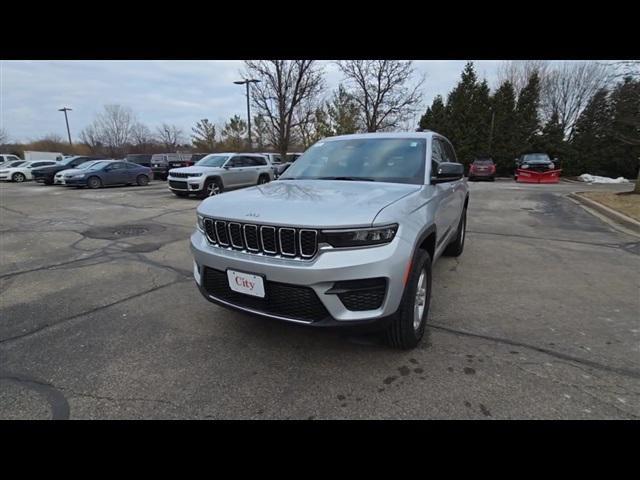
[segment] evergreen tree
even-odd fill
[[[203,152],[212,152],[215,150],[216,138],[216,131],[215,126],[206,118],[199,121],[192,129],[192,143],[194,148]]]
[[[330,126],[333,135],[339,135],[355,133],[361,129],[359,122],[359,108],[355,100],[354,96],[350,93],[340,84],[334,93],[330,101],[326,103],[326,121]]]
[[[558,113],[554,112],[547,123],[544,126],[540,134],[534,139],[532,147],[534,150],[546,153],[552,158],[557,158],[559,162],[567,163],[568,146],[564,139],[564,129],[560,121]],[[566,165],[566,167],[571,167],[570,163]],[[556,165],[559,169],[561,164]]]
[[[540,83],[538,74],[534,71],[530,76],[528,81],[518,97],[516,109],[517,116],[516,123],[517,127],[516,136],[516,140],[518,148],[518,154],[523,153],[532,149],[535,136],[539,132],[540,123],[538,114],[540,99]]]
[[[489,89],[486,81],[479,83],[472,62],[468,62],[462,72],[460,81],[448,96],[446,108],[447,127],[445,135],[450,139],[456,150],[459,161],[467,166],[476,156],[486,154],[488,147],[489,127],[491,116],[489,109]]]
[[[640,80],[627,77],[614,88],[610,95],[612,119],[611,131],[612,143],[609,159],[605,168],[607,172],[629,178],[638,178],[640,165]]]
[[[226,146],[228,149],[237,151],[243,149],[245,144],[245,137],[247,133],[247,123],[237,115],[235,115],[226,123],[221,134],[225,140]]]
[[[427,108],[426,112],[421,118],[419,124],[420,128],[434,131],[443,135],[448,136],[447,129],[447,111],[441,95],[437,95],[434,99],[431,106]]]
[[[517,154],[519,149],[517,143],[516,96],[513,84],[507,80],[501,84],[495,92],[491,99],[493,118],[493,130],[490,153],[496,164],[497,171],[501,173],[511,173],[513,169],[513,160]]]
[[[563,173],[569,175],[579,175],[585,173],[604,175],[606,168],[602,168],[610,155],[612,126],[612,118],[610,101],[606,89],[601,89],[594,95],[577,120],[571,145],[573,151],[571,157],[563,165]]]

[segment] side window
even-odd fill
[[[432,138],[432,156],[431,171],[436,172],[439,164],[444,161],[443,154],[440,141],[436,138]]]
[[[133,170],[135,170],[137,168],[137,164],[133,163],[127,163],[129,164],[125,164],[126,169]]]
[[[266,159],[263,157],[253,157],[256,165],[259,166],[263,166],[267,165]]]
[[[125,164],[121,162],[119,162],[111,165],[111,170],[114,171],[124,170],[125,168]]]
[[[447,159],[448,162],[458,163],[455,153],[452,147],[448,142],[444,141],[442,141],[442,143]]]
[[[226,164],[227,167],[234,168],[240,166],[240,158],[242,157],[235,156],[228,160]]]

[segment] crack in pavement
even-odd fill
[[[51,409],[52,420],[65,420],[69,418],[70,414],[70,408],[67,400],[60,390],[51,384],[30,376],[22,374],[18,374],[0,370],[0,380],[12,381],[19,384],[44,396]]]
[[[429,323],[428,326],[434,329],[458,335],[487,340],[498,343],[525,348],[549,355],[553,357],[587,366],[595,369],[618,374],[622,376],[629,377],[635,379],[640,379],[640,371],[624,368],[614,367],[590,360],[577,357],[534,345],[504,338],[474,333],[462,330],[458,330],[438,324]]]
[[[148,294],[172,285],[183,282],[190,281],[190,279],[179,279],[144,291],[104,305],[61,319],[51,324],[45,324],[33,330],[11,337],[0,339],[0,345],[4,345],[13,342],[21,340],[35,335],[47,329],[60,326],[65,323],[103,310],[111,307]]]
[[[481,231],[467,230],[466,233],[477,234],[510,237],[523,238],[537,240],[551,241],[569,243],[580,244],[601,247],[616,249],[627,251],[624,247],[629,242],[617,243],[608,243],[588,242],[584,241],[541,237],[518,234],[512,234],[493,232],[485,232]]]
[[[181,405],[179,405],[167,400],[146,398],[139,397],[123,398],[116,397],[106,396],[77,392],[70,389],[64,388],[59,388],[59,390],[69,393],[68,398],[89,398],[95,400],[105,400],[110,401],[115,403],[122,402],[148,402],[164,404],[170,405],[178,409],[184,407]]]

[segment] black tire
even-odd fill
[[[491,177],[490,180],[492,182],[496,181],[495,180],[495,177]]]
[[[181,192],[173,191],[174,194],[179,197],[187,197],[190,195],[186,192]]]
[[[429,309],[431,289],[431,269],[432,261],[428,251],[420,249],[416,253],[400,306],[386,331],[386,340],[389,346],[398,349],[411,349],[416,347],[422,338],[425,332]],[[422,315],[418,317],[417,303],[419,300],[417,295],[419,282],[424,271],[426,284],[424,293],[422,297],[423,309]],[[416,327],[415,321],[419,318],[419,323]]]
[[[223,193],[224,189],[223,185],[220,179],[215,178],[205,180],[204,188],[200,194],[200,198],[206,198],[210,196],[214,196]]]
[[[464,244],[466,237],[466,221],[467,211],[466,206],[463,211],[459,222],[458,227],[457,233],[455,239],[444,249],[443,255],[448,256],[456,257],[462,254],[464,248]]]
[[[21,183],[25,181],[26,180],[26,176],[22,173],[18,172],[12,175],[12,181],[17,183]]]
[[[474,181],[474,177],[469,176],[468,179],[469,182]]]
[[[261,185],[269,182],[270,180],[269,176],[264,174],[263,174],[259,176],[257,183],[257,185]]]
[[[53,185],[54,183],[54,181],[50,180],[44,180],[44,185]]]
[[[102,182],[100,178],[96,176],[92,176],[87,179],[86,185],[87,187],[92,189],[101,188],[102,186]]]
[[[149,178],[147,175],[141,174],[136,178],[136,182],[138,186],[145,186],[149,184]]]

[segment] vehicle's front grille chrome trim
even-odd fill
[[[219,247],[241,251],[248,253],[286,259],[309,260],[316,256],[319,250],[318,240],[319,236],[318,230],[312,229],[268,225],[246,224],[240,222],[221,220],[208,217],[203,217],[204,233],[210,244]]]

